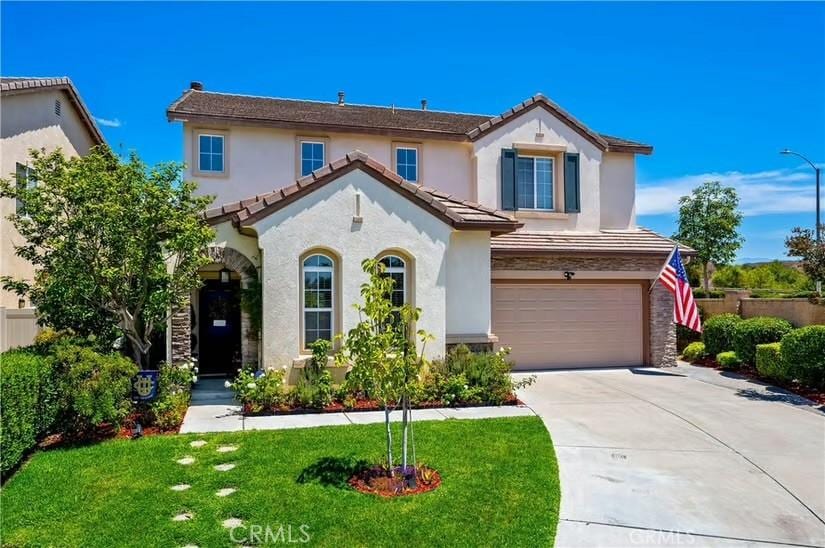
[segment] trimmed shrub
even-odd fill
[[[741,366],[742,362],[734,351],[725,351],[717,354],[716,359],[717,363],[724,369],[737,369]]]
[[[756,357],[756,345],[780,341],[784,335],[793,330],[793,326],[785,319],[770,317],[755,317],[740,321],[733,330],[733,344],[732,348],[744,363],[754,365]]]
[[[138,370],[137,366],[130,360],[118,354],[100,354],[88,348],[67,344],[55,347],[54,358],[60,380],[61,424],[66,431],[74,434],[88,432],[106,423],[117,428],[132,409],[131,397],[131,380]]]
[[[791,374],[803,383],[812,387],[820,389],[825,388],[825,325],[811,325],[793,331],[785,335],[781,341],[781,356],[783,361],[788,364]]]
[[[181,424],[189,405],[191,397],[191,387],[196,377],[194,373],[196,369],[191,361],[177,365],[161,363],[159,367],[158,386],[158,396],[149,406],[151,423],[164,430],[176,428]]]
[[[47,359],[31,351],[19,349],[0,354],[0,391],[2,395],[2,406],[0,406],[0,472],[4,475],[15,467],[27,452],[35,446],[39,438],[49,431],[55,421],[58,410],[57,388],[52,363]]]
[[[734,314],[727,313],[714,316],[708,319],[703,328],[702,339],[709,355],[715,355],[733,349],[733,333],[735,326],[743,320],[740,317]]]
[[[690,362],[701,359],[707,356],[704,343],[700,342],[693,342],[686,347],[683,352],[683,358]]]
[[[771,379],[783,381],[787,381],[793,379],[781,356],[781,343],[776,342],[757,345],[756,350],[756,368],[759,374]]]
[[[712,289],[706,292],[703,288],[693,288],[692,290],[694,298],[700,298],[725,299],[725,292],[721,290],[716,290]]]

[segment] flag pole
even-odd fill
[[[667,266],[678,248],[678,244],[675,244],[673,248],[667,257],[665,261],[657,275],[653,280],[648,290],[648,293],[651,293],[656,283]]]

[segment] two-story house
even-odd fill
[[[70,79],[65,77],[34,78],[30,77],[1,77],[0,85],[0,177],[9,178],[16,176],[17,185],[36,184],[31,167],[29,151],[33,149],[50,151],[60,148],[66,156],[85,155],[91,147],[104,144],[104,138]],[[0,289],[0,352],[12,347],[30,344],[38,329],[34,310],[26,300],[11,292]],[[0,276],[9,276],[16,279],[31,280],[34,275],[34,268],[29,262],[17,256],[14,248],[24,242],[7,217],[22,210],[24,205],[12,199],[0,197]]]
[[[203,373],[222,373],[242,361],[273,368],[301,363],[310,342],[348,331],[359,319],[351,304],[360,302],[361,260],[380,257],[396,282],[393,299],[423,308],[418,327],[436,336],[427,349],[429,356],[443,355],[448,346],[462,342],[477,348],[510,347],[517,369],[651,365],[661,366],[675,363],[675,340],[670,293],[652,283],[674,243],[635,224],[635,154],[651,154],[651,146],[597,133],[539,94],[497,116],[431,111],[424,100],[419,109],[348,104],[342,92],[333,103],[208,92],[196,81],[167,110],[168,120],[182,123],[187,177],[198,181],[202,193],[215,195],[215,208],[206,213],[218,236],[209,251],[215,263],[203,269],[204,287],[192,296],[191,311],[182,310],[173,318],[170,352],[175,360],[196,352]],[[253,285],[258,278],[262,285],[263,313],[260,341],[238,303],[241,287]]]

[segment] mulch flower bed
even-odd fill
[[[435,470],[425,466],[414,467],[408,465],[406,475],[400,466],[394,468],[392,474],[388,474],[386,467],[377,465],[361,471],[350,478],[348,482],[352,487],[360,492],[388,498],[420,494],[435,490],[441,485],[441,475]]]
[[[755,367],[745,364],[734,370],[722,368],[713,358],[705,358],[692,362],[692,365],[711,368],[723,371],[730,371],[741,375],[751,380],[773,385],[808,399],[819,405],[825,405],[825,391],[805,386],[795,381],[781,381],[767,378],[759,374]]]
[[[243,404],[242,409],[243,415],[248,416],[291,415],[298,414],[354,412],[369,411],[380,411],[384,409],[377,400],[357,399],[355,405],[346,408],[340,401],[335,401],[322,409],[284,406],[272,409],[266,409],[254,412],[249,404]],[[426,401],[412,406],[413,410],[453,407],[484,407],[496,404],[474,403],[459,402],[451,405],[441,401]],[[509,406],[524,405],[513,393],[509,398],[496,406]]]

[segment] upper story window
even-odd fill
[[[322,141],[307,141],[300,141],[300,175],[305,176],[322,167],[325,162],[325,143]]]
[[[516,204],[519,209],[553,210],[554,206],[553,158],[549,157],[518,156],[516,164]]]
[[[225,170],[225,144],[223,135],[209,134],[198,134],[198,171],[205,173],[223,173]]]
[[[382,258],[380,261],[384,266],[384,274],[393,280],[393,288],[390,295],[393,307],[400,307],[406,303],[406,263],[402,258],[394,255],[389,255]]]
[[[329,257],[322,254],[312,254],[302,262],[303,294],[304,347],[319,339],[332,341],[334,304],[333,284],[334,270],[334,261]]]
[[[30,189],[36,186],[37,182],[32,168],[24,164],[16,163],[16,186],[20,189]],[[25,204],[24,200],[18,197],[15,202],[15,213],[21,216],[26,216]]]
[[[395,149],[395,155],[396,173],[406,180],[415,183],[419,181],[419,151],[417,147],[411,147],[399,145]]]

